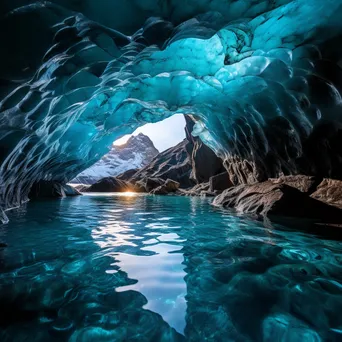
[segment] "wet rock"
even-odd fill
[[[307,218],[311,218],[320,221],[337,221],[342,219],[342,211],[332,206],[326,204],[315,199],[295,188],[285,184],[277,184],[271,180],[264,182],[251,185],[242,185],[226,190],[214,199],[213,205],[234,208],[241,213],[252,214],[263,217],[272,215]]]
[[[119,192],[132,191],[133,185],[125,181],[120,180],[114,177],[106,177],[97,182],[89,187],[89,188],[84,191],[87,192]]]
[[[170,179],[167,179],[164,184],[163,186],[165,187],[168,192],[174,192],[178,190],[180,186],[180,183],[177,182]]]
[[[331,179],[323,179],[323,180],[318,186],[316,190],[311,196],[311,197],[326,203],[337,207],[342,209],[342,181]]]
[[[209,191],[213,193],[215,190],[222,191],[233,186],[233,185],[229,178],[228,172],[224,172],[214,176],[210,177],[209,182]]]
[[[31,188],[29,195],[29,199],[42,198],[52,198],[56,197],[77,196],[81,194],[77,189],[69,185],[67,185],[54,181],[49,181],[41,180],[43,181],[36,182]]]
[[[180,185],[179,183],[174,181],[170,179],[167,179],[164,184],[156,188],[149,193],[157,195],[163,195],[171,193],[174,193],[179,189]]]
[[[193,188],[185,190],[182,190],[180,194],[186,196],[200,196],[208,192],[209,190],[209,182],[205,182],[207,183],[201,183],[194,186]]]
[[[288,176],[284,176],[277,178],[270,179],[270,181],[274,183],[275,184],[285,184],[289,186],[293,187],[305,193],[310,193],[315,190],[320,181],[317,177],[302,175],[292,175]]]
[[[164,184],[165,180],[160,178],[154,177],[151,178],[147,177],[135,183],[135,186],[140,187],[146,192],[150,192],[154,189],[155,189]]]

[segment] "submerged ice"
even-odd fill
[[[86,1],[79,9],[76,2],[67,3],[57,0],[53,3],[34,3],[10,11],[0,22],[4,45],[0,70],[0,129],[1,133],[0,176],[1,185],[0,202],[2,209],[17,205],[25,200],[32,184],[40,180],[68,181],[100,159],[108,150],[113,141],[147,123],[160,121],[176,113],[190,115],[196,122],[193,135],[198,136],[222,158],[234,183],[253,182],[284,173],[305,173],[334,176],[342,170],[341,127],[341,63],[342,53],[339,41],[342,30],[342,0],[295,0],[255,1],[251,0],[223,1],[121,1],[120,5],[96,6]],[[145,21],[141,28],[136,27]]]

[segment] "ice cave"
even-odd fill
[[[336,0],[222,1],[105,1],[103,5],[95,5],[90,1],[57,1],[51,2],[5,1],[6,13],[1,21],[0,111],[1,115],[1,209],[14,207],[25,201],[30,187],[39,180],[54,180],[66,182],[101,158],[113,141],[148,122],[156,122],[178,112],[191,116],[196,123],[193,132],[223,160],[234,184],[259,181],[282,174],[305,173],[341,178],[341,65],[342,1]]]
[[[317,342],[342,340],[342,256],[341,252],[342,182],[342,0],[0,0],[0,340],[9,342],[168,341]],[[160,153],[149,139],[141,135],[129,142],[130,157],[103,157],[113,150],[113,142],[150,123],[159,123],[176,115],[185,117],[184,140]],[[95,175],[93,183],[71,186],[70,182],[87,170],[98,163],[106,173],[119,158],[125,168],[115,174]],[[71,199],[55,200],[48,198],[53,191],[53,197],[85,194]]]

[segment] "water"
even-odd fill
[[[113,195],[94,195],[50,201],[29,203],[26,208],[10,212],[10,224],[0,227],[0,241],[9,246],[0,250],[0,341],[185,341],[264,341],[268,342],[287,341],[342,341],[342,243],[287,229],[266,229],[259,223],[210,206],[207,201],[199,198]]]

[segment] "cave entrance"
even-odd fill
[[[93,184],[103,178],[112,176],[115,177],[131,170],[139,170],[147,165],[160,153],[162,153],[174,147],[186,138],[185,127],[187,125],[183,114],[176,114],[166,119],[155,123],[149,123],[136,129],[132,134],[125,135],[114,142],[110,151],[97,162],[87,169],[83,171],[69,183],[74,184]]]

